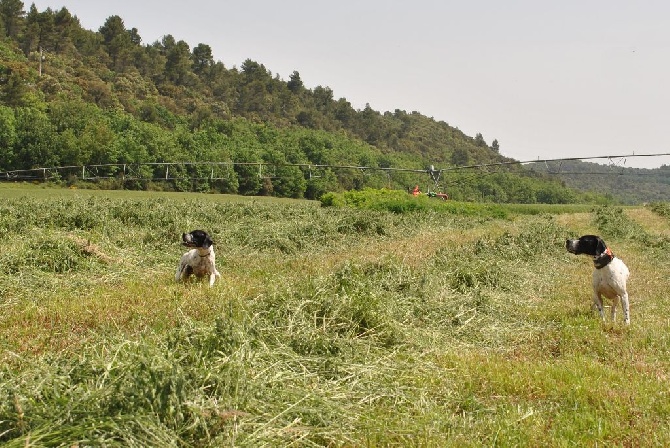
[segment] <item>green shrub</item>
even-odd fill
[[[656,203],[650,204],[650,207],[653,212],[667,219],[670,219],[670,203],[666,202],[661,202],[663,203]]]
[[[623,208],[619,207],[612,207],[604,206],[594,209],[594,217],[595,223],[602,234],[609,237],[616,238],[627,239],[639,237],[645,233],[641,226],[631,219],[626,215]]]
[[[452,215],[486,217],[503,219],[508,216],[507,210],[502,206],[491,204],[482,204],[448,201],[425,195],[413,196],[403,191],[386,189],[378,190],[369,188],[359,191],[349,191],[342,193],[329,193],[322,196],[321,203],[323,207],[348,207],[369,210],[385,211],[397,214],[409,214],[421,211],[439,212]]]

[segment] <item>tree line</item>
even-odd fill
[[[330,87],[307,88],[296,69],[286,81],[260,63],[247,59],[238,67],[229,67],[214,59],[212,48],[204,42],[193,46],[168,34],[158,41],[146,44],[136,28],[127,28],[122,18],[114,14],[96,31],[84,29],[76,16],[66,9],[39,11],[33,4],[26,10],[21,0],[0,0],[0,101],[0,170],[28,169],[40,166],[195,161],[276,162],[274,172],[262,177],[250,167],[236,165],[211,182],[176,181],[159,185],[137,181],[131,188],[163,188],[315,198],[327,191],[373,187],[403,188],[420,180],[407,175],[386,175],[331,169],[314,175],[289,164],[323,164],[386,167],[424,168],[429,165],[448,166],[503,161],[497,139],[489,146],[479,132],[473,139],[454,127],[412,111],[377,112],[369,105],[358,111],[344,98],[336,99]],[[544,184],[551,192],[565,189],[546,177],[533,175],[520,168],[509,168],[504,184],[518,180],[519,185],[534,185],[523,194],[514,194],[495,177],[463,179],[465,183],[452,181],[452,196],[482,200],[521,201],[563,201],[567,195],[537,193]],[[145,172],[147,179],[158,177],[158,173]],[[186,177],[206,177],[193,173],[184,173]],[[490,187],[491,180],[496,181],[499,188]]]

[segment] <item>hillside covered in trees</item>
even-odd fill
[[[580,161],[563,161],[559,163],[554,162],[550,165],[536,163],[529,166],[531,170],[540,173],[550,174],[561,179],[566,186],[582,191],[589,191],[609,197],[614,198],[618,201],[629,204],[637,204],[647,202],[667,202],[670,198],[670,166],[664,165],[657,169],[628,168],[619,163],[606,165]]]
[[[377,112],[368,106],[356,111],[345,98],[336,99],[330,87],[307,88],[295,70],[286,81],[257,61],[247,60],[239,67],[228,67],[213,58],[211,47],[203,42],[193,47],[169,34],[154,43],[144,43],[137,28],[128,29],[120,16],[111,16],[95,31],[84,29],[74,13],[66,9],[41,11],[18,0],[0,0],[0,91],[0,173],[42,167],[100,165],[98,175],[109,178],[106,187],[211,191],[238,194],[317,198],[326,192],[369,187],[406,188],[417,183],[424,188],[436,188],[427,174],[398,171],[342,169],[338,166],[423,169],[433,164],[437,169],[510,161],[500,154],[497,140],[488,145],[481,133],[471,138],[453,126],[412,111]],[[455,199],[503,202],[538,202],[557,203],[604,200],[603,192],[582,193],[551,176],[509,164],[491,171],[450,169],[439,184]],[[119,164],[136,165],[134,179],[114,179],[120,172]],[[63,175],[63,181],[75,183],[81,180],[76,169]],[[184,162],[183,166],[173,167],[169,181],[164,163]],[[191,165],[186,162],[231,162],[227,165]],[[266,163],[264,172],[258,171],[260,162]],[[333,165],[312,170],[312,165]]]

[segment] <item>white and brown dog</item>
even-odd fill
[[[578,239],[566,240],[566,247],[567,251],[576,255],[585,254],[593,257],[594,266],[593,277],[593,301],[600,314],[601,318],[604,319],[602,296],[606,297],[612,301],[611,316],[614,322],[617,304],[620,300],[622,305],[624,321],[626,325],[630,324],[629,301],[626,284],[629,276],[629,270],[622,260],[614,256],[612,252],[601,238],[595,235],[584,235]]]
[[[175,279],[177,281],[187,280],[192,275],[199,277],[209,277],[209,287],[213,286],[216,279],[216,277],[221,277],[215,266],[215,255],[213,247],[214,243],[208,233],[202,230],[194,230],[191,232],[182,234],[182,244],[193,249],[182,255],[176,272]]]

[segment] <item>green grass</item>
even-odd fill
[[[593,205],[583,204],[504,204],[463,202],[450,200],[444,200],[426,195],[414,196],[400,190],[378,189],[367,188],[360,191],[348,191],[341,193],[327,193],[319,200],[324,207],[347,207],[360,209],[389,211],[398,214],[432,211],[457,215],[475,217],[489,217],[501,219],[507,218],[511,215],[525,214],[536,215],[546,213],[558,214],[563,213],[574,213],[592,209]]]
[[[662,446],[670,444],[670,346],[666,274],[669,268],[667,216],[648,209],[541,207],[508,206],[502,215],[471,203],[472,214],[433,209],[403,213],[322,206],[313,202],[189,194],[57,190],[0,184],[0,260],[0,440],[4,446]],[[566,253],[563,240],[585,233],[599,233],[631,269],[632,326],[600,321],[590,307],[591,261]],[[221,281],[211,290],[202,281],[176,285],[173,276],[180,253],[179,234],[194,228],[206,228],[215,238]]]

